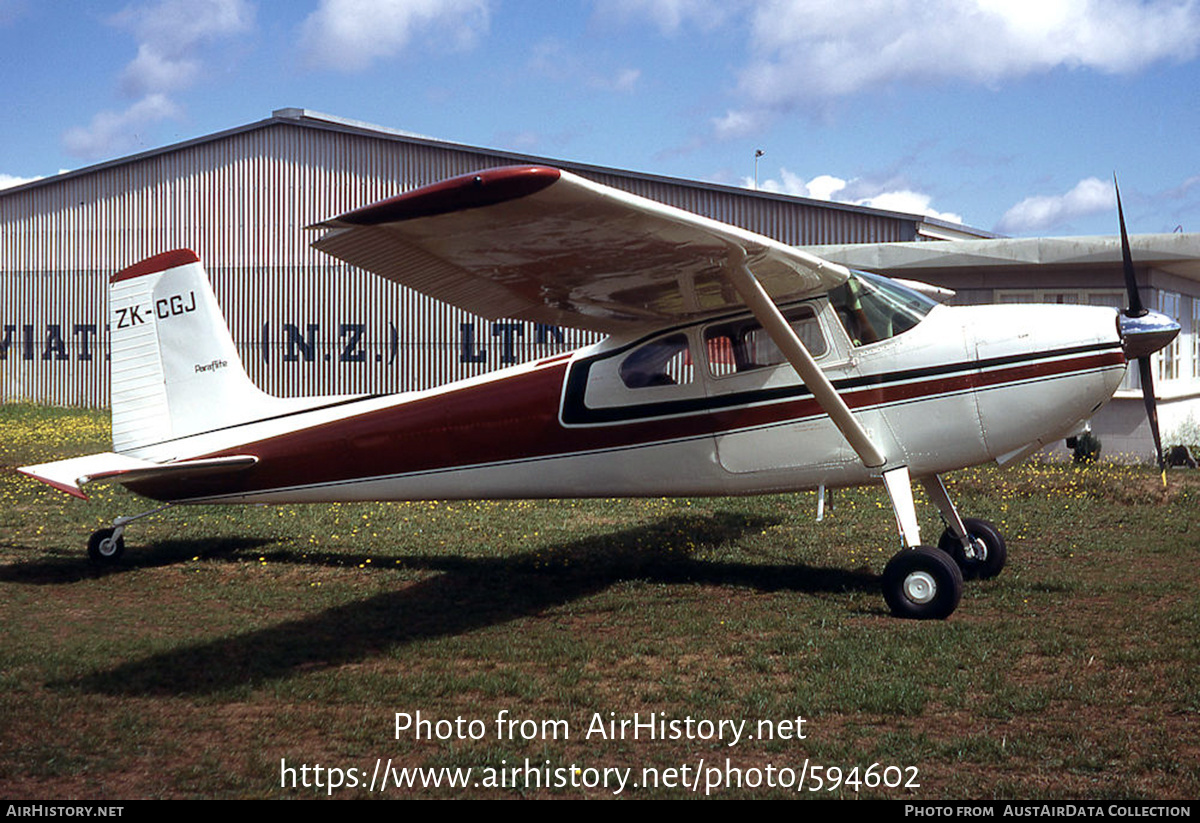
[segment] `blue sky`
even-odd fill
[[[1111,234],[1116,228],[1110,175],[1117,171],[1132,232],[1200,231],[1200,0],[561,0],[143,0],[129,3],[80,0],[0,0],[0,48],[5,56],[0,127],[0,185],[8,185],[263,119],[278,107],[301,107],[463,143],[733,185],[754,185],[756,150],[760,188],[929,214],[1012,235]]]

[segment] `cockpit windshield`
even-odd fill
[[[918,324],[938,303],[922,294],[887,278],[864,272],[854,271],[847,282],[829,292],[829,299],[854,346],[864,346],[887,339],[907,331]]]

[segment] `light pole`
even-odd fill
[[[755,161],[754,170],[754,189],[758,190],[758,160],[764,155],[764,151],[760,149],[756,149],[754,157]]]

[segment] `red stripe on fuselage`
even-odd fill
[[[566,369],[565,362],[481,384],[456,389],[230,449],[212,455],[255,454],[261,461],[254,467],[224,477],[155,480],[128,484],[136,492],[162,500],[252,493],[273,489],[327,484],[436,470],[550,457],[712,435],[721,432],[776,424],[825,414],[811,396],[756,405],[606,425],[566,427],[557,418]],[[1103,352],[1071,358],[1010,366],[984,372],[973,371],[905,383],[849,390],[842,395],[852,410],[927,399],[938,396],[1122,365],[1125,361],[1121,352]]]

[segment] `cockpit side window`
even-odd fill
[[[639,347],[625,357],[619,368],[619,376],[626,387],[632,389],[660,386],[682,385],[692,382],[693,368],[687,336],[680,332],[656,339]]]
[[[786,359],[760,324],[754,318],[740,318],[733,321],[716,324],[707,328],[704,336],[710,372],[715,378],[783,364]],[[812,307],[805,305],[785,311],[784,315],[813,358],[820,358],[827,352],[828,347]]]
[[[829,292],[829,300],[854,346],[869,345],[903,333],[917,325],[937,304],[928,297],[886,278],[862,272],[854,272],[847,282]]]

